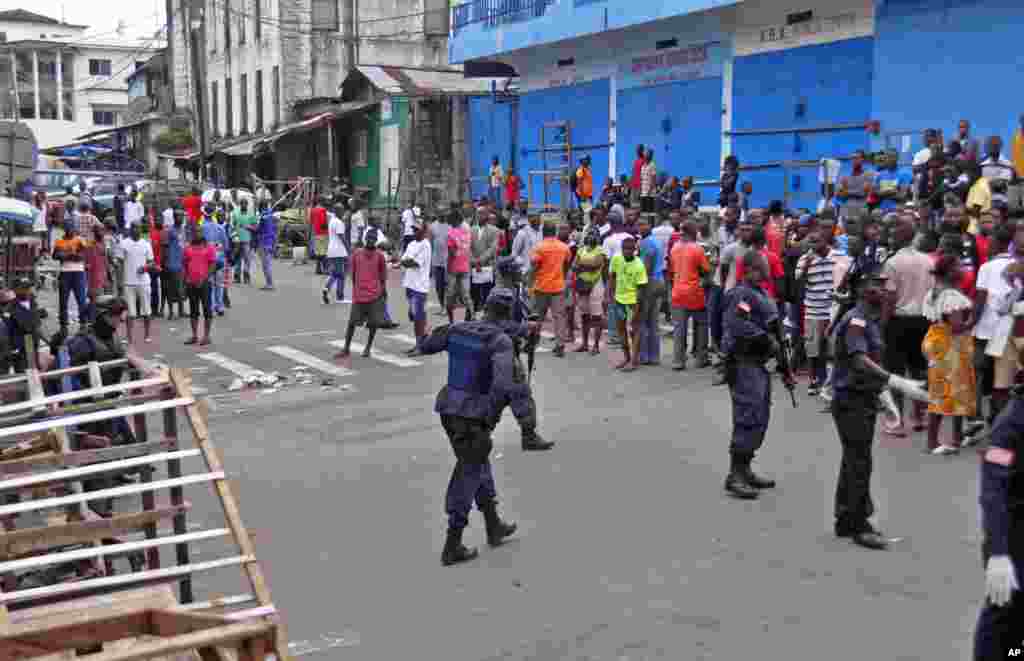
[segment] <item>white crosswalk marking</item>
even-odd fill
[[[267,350],[278,355],[335,377],[346,377],[354,375],[355,371],[338,366],[311,355],[288,346],[279,345],[275,346],[267,347]]]
[[[371,352],[371,358],[400,367],[415,367],[420,366],[424,363],[420,361],[387,353],[372,349]],[[366,346],[353,340],[349,348],[354,352],[362,351]],[[337,340],[329,342],[331,346],[343,348],[345,344],[343,340]],[[383,337],[394,337],[389,335]]]
[[[229,371],[239,377],[245,378],[250,375],[262,375],[262,371],[216,352],[203,353],[198,354],[198,358],[211,363]]]

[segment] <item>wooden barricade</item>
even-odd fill
[[[287,639],[256,557],[254,545],[243,524],[218,451],[211,442],[202,408],[193,396],[190,377],[183,370],[154,369],[137,359],[113,361],[42,373],[32,370],[21,376],[0,379],[0,387],[19,390],[19,401],[0,405],[0,631],[0,661],[36,658],[55,661],[89,650],[92,661],[170,658],[193,649],[202,661],[223,660],[218,648],[225,647],[240,661],[263,661],[264,652],[273,652],[280,661],[289,661]],[[193,580],[199,574],[229,567],[240,568],[252,592],[195,604]],[[211,487],[223,511],[224,525],[209,530],[188,526],[185,488]],[[219,558],[204,550],[203,561],[194,560],[193,545],[211,540],[232,541],[235,550]],[[161,586],[173,600],[138,602],[139,589]],[[161,438],[151,440],[146,416],[159,415]],[[67,377],[78,380],[79,389],[64,393],[52,386]],[[132,378],[123,382],[102,378],[110,370],[130,370]],[[191,442],[179,440],[179,415],[191,432]],[[173,563],[164,563],[160,549],[173,549]],[[166,584],[177,584],[179,599],[174,600]],[[127,647],[110,647],[125,638],[136,641]],[[69,611],[60,605],[78,603]],[[63,616],[49,615],[56,608]]]

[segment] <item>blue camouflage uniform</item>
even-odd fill
[[[513,343],[506,330],[525,333],[527,329],[488,321],[472,321],[439,328],[421,342],[420,349],[425,355],[447,351],[449,355],[448,381],[436,398],[435,411],[439,414],[457,460],[447,489],[445,506],[449,519],[449,529],[460,530],[467,525],[469,513],[474,500],[481,511],[496,501],[496,491],[489,455],[492,448],[492,433],[505,407],[509,406],[523,427],[535,427],[536,415],[529,389],[522,376],[516,373]]]
[[[776,305],[761,290],[742,282],[723,296],[723,333],[722,348],[729,366],[728,380],[732,399],[733,431],[729,453],[746,458],[748,462],[762,446],[769,422],[771,403],[771,376],[764,365],[774,354],[774,340],[769,327],[779,319]]]
[[[993,424],[991,443],[984,456],[981,466],[981,505],[984,534],[983,559],[986,564],[992,555],[1006,555],[1010,557],[1019,581],[1024,580],[1024,471],[1021,464],[1021,457],[1024,452],[1024,398],[1014,397]],[[1002,607],[987,602],[983,605],[976,628],[974,646],[974,661],[986,661],[1009,658],[1011,650],[1021,648],[1024,643],[1024,591],[1018,589],[1012,593],[1011,601]]]

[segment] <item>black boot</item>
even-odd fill
[[[447,566],[472,560],[478,556],[478,552],[476,548],[467,548],[462,543],[463,528],[448,528],[446,541],[441,558],[441,562],[443,566]]]
[[[517,529],[516,523],[502,521],[497,512],[497,508],[495,500],[478,506],[484,517],[488,542],[491,547],[495,547],[499,546],[503,543],[504,539],[514,534]]]
[[[522,451],[544,451],[549,450],[554,447],[555,442],[546,441],[537,433],[535,429],[524,429],[522,431]]]
[[[724,488],[731,495],[739,499],[753,500],[758,498],[758,491],[748,483],[745,474],[745,468],[749,466],[749,459],[743,456],[736,454],[731,454],[730,471],[725,481]]]
[[[748,484],[756,489],[768,489],[775,488],[776,484],[774,480],[769,479],[759,476],[753,472],[750,466],[750,462],[747,462],[744,468],[744,476]]]

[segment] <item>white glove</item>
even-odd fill
[[[896,375],[891,375],[887,384],[889,388],[899,391],[911,399],[922,402],[929,402],[930,400],[926,382],[915,381]]]
[[[884,389],[878,397],[885,410],[885,415],[891,426],[898,426],[901,422],[901,412],[897,407],[891,391],[888,389]]]
[[[987,564],[985,575],[985,595],[989,602],[996,606],[1004,606],[1010,602],[1014,591],[1020,589],[1013,564],[1009,556],[1005,555],[996,555],[990,557]]]

